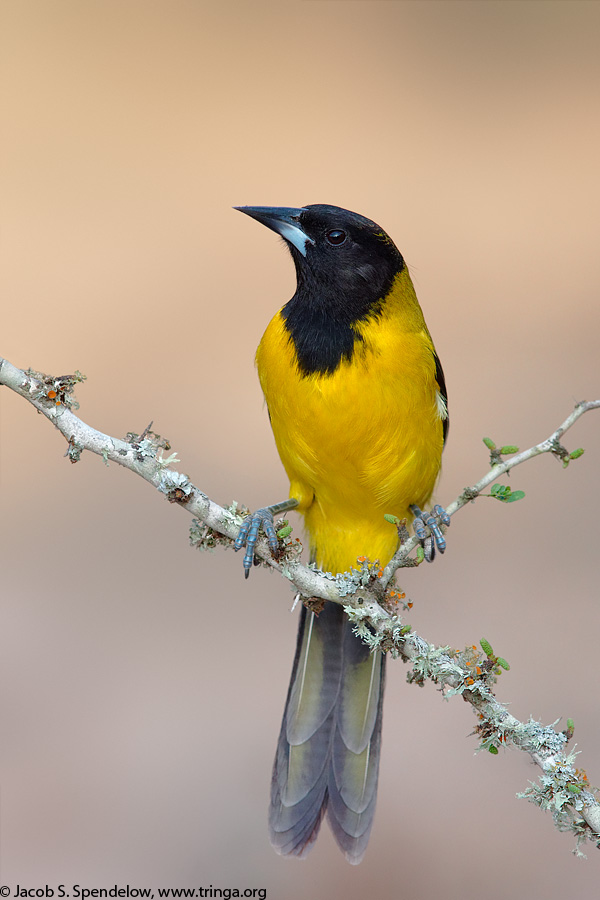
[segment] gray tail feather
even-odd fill
[[[319,616],[302,609],[295,657],[273,770],[269,819],[271,843],[280,854],[304,857],[312,847],[326,810],[335,839],[350,863],[359,863],[365,852],[374,818],[380,752],[385,659],[381,653],[371,654],[365,644],[355,636],[341,606],[327,602]]]

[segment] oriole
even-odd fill
[[[359,555],[386,565],[399,545],[397,529],[383,518],[386,512],[411,521],[430,500],[438,475],[449,422],[444,375],[402,255],[385,231],[370,220],[342,208],[320,204],[297,208],[238,207],[283,237],[291,253],[297,274],[297,291],[269,323],[256,353],[256,363],[278,451],[290,480],[290,501],[260,510],[244,522],[235,547],[248,546],[243,565],[248,573],[259,528],[263,527],[274,550],[277,546],[272,513],[295,507],[303,514],[313,562],[334,574],[356,566]],[[319,616],[302,608],[295,658],[274,765],[269,818],[271,842],[280,854],[304,857],[315,841],[325,810],[336,840],[350,863],[359,863],[365,851],[374,818],[379,764],[385,660],[355,636],[341,606],[328,602]],[[436,518],[449,521],[437,506],[425,520],[440,550],[445,546]],[[419,520],[417,533],[424,534],[424,522]]]

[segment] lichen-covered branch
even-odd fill
[[[588,839],[600,846],[600,808],[584,772],[574,767],[575,754],[565,754],[567,741],[573,736],[569,730],[561,732],[535,721],[520,722],[494,697],[493,687],[505,661],[492,655],[488,642],[482,642],[482,651],[470,646],[461,652],[429,644],[402,623],[401,612],[408,607],[403,595],[392,587],[395,572],[402,566],[417,564],[409,556],[419,544],[398,522],[401,548],[384,570],[377,563],[364,560],[360,568],[335,576],[302,564],[299,559],[301,547],[284,529],[280,531],[280,554],[274,559],[265,540],[260,540],[255,551],[260,560],[286,577],[304,602],[316,608],[326,600],[343,604],[358,634],[369,646],[386,651],[410,664],[409,681],[421,684],[428,680],[438,685],[446,698],[459,694],[471,704],[479,718],[477,729],[481,749],[497,752],[500,746],[512,745],[526,751],[543,772],[539,784],[533,785],[522,795],[552,812],[558,828],[575,833],[578,844]],[[0,357],[0,382],[26,399],[62,433],[67,443],[66,456],[75,464],[86,450],[131,470],[195,517],[191,534],[193,546],[206,549],[220,544],[231,547],[238,532],[244,512],[235,502],[227,508],[220,507],[190,481],[188,476],[173,469],[177,455],[164,456],[170,445],[148,428],[140,435],[128,434],[126,439],[115,438],[94,429],[75,415],[74,387],[84,376],[53,376],[18,369]],[[536,456],[550,452],[566,465],[584,451],[568,452],[560,442],[564,434],[586,411],[600,408],[600,400],[580,403],[548,439],[521,453],[514,447],[497,448],[489,439],[484,440],[491,454],[492,469],[445,508],[451,516],[512,468]],[[498,498],[511,499],[509,488]]]
[[[557,731],[554,725],[545,725],[530,718],[528,722],[521,722],[494,696],[493,687],[502,669],[473,646],[459,653],[448,648],[439,648],[429,644],[411,632],[404,638],[400,655],[413,665],[407,680],[421,684],[427,679],[439,685],[445,697],[460,695],[471,704],[479,720],[475,730],[480,739],[479,749],[497,754],[500,747],[513,746],[526,752],[542,772],[538,783],[532,783],[519,797],[530,801],[551,812],[556,826],[562,831],[570,831],[576,838],[576,854],[582,856],[580,846],[588,840],[600,849],[600,805],[595,796],[596,789],[591,787],[586,772],[575,765],[577,754],[574,750],[567,752],[567,744],[573,736],[573,728]]]

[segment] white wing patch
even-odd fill
[[[436,391],[436,405],[438,414],[440,419],[445,420],[448,418],[448,412],[447,403],[444,397],[440,391]]]

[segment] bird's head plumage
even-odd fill
[[[236,207],[241,211],[262,223],[283,237],[295,262],[299,288],[310,289],[314,296],[337,307],[336,297],[354,309],[359,305],[363,309],[367,298],[372,303],[384,296],[394,278],[405,267],[402,256],[392,240],[382,228],[370,219],[340,207],[322,204],[314,204],[299,208],[277,207]]]

